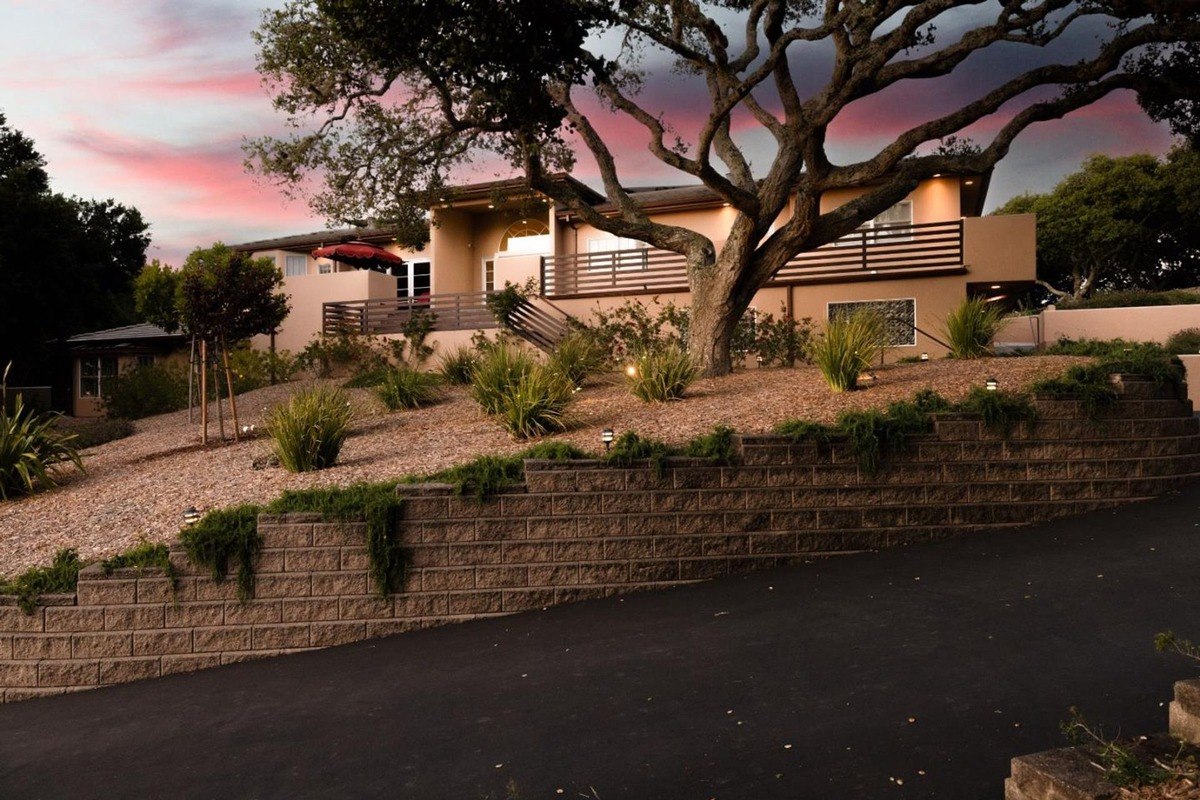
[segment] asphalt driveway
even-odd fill
[[[1200,639],[1200,486],[1154,502],[1013,532],[812,563],[662,592],[592,602],[74,695],[0,707],[0,798],[509,798],[754,798],[1000,798],[1010,756],[1063,745],[1058,726],[1072,704],[1109,729],[1133,733],[1164,729],[1172,681],[1196,675],[1195,666],[1154,652],[1151,638],[1165,628]]]

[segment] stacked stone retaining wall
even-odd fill
[[[0,598],[0,691],[7,702],[158,676],[636,590],[654,589],[809,559],[1032,523],[1151,498],[1200,474],[1200,430],[1190,404],[1149,382],[1125,380],[1120,401],[1099,419],[1088,419],[1074,401],[1038,400],[1039,422],[1005,436],[985,429],[980,420],[962,415],[940,415],[932,435],[917,438],[873,475],[862,470],[845,443],[824,449],[771,436],[741,436],[738,464],[720,467],[694,458],[616,468],[594,461],[526,462],[526,487],[483,501],[453,495],[449,486],[401,487],[406,496],[400,533],[410,564],[401,591],[387,598],[376,594],[369,578],[364,524],[326,522],[314,514],[263,515],[258,522],[263,541],[253,600],[239,602],[234,579],[216,582],[173,550],[177,581],[153,571],[84,569],[75,594],[49,597],[30,615],[11,598]]]

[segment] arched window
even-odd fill
[[[520,219],[512,224],[505,232],[501,240],[500,251],[510,253],[524,253],[533,254],[548,253],[552,250],[550,238],[550,230],[546,222],[536,219]]]

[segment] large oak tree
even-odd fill
[[[842,237],[902,199],[923,180],[944,172],[984,172],[1006,155],[1015,137],[1033,123],[1059,118],[1117,90],[1160,91],[1175,49],[1200,41],[1199,0],[559,0],[294,0],[281,10],[267,13],[259,33],[260,68],[295,133],[250,144],[250,165],[290,187],[305,187],[311,172],[324,181],[309,199],[332,220],[370,219],[399,228],[403,243],[418,244],[427,234],[423,215],[454,171],[470,159],[505,158],[539,191],[601,230],[684,255],[693,299],[689,349],[711,375],[729,371],[731,331],[757,290],[795,255]],[[613,114],[640,129],[648,151],[666,166],[715,190],[735,211],[726,239],[717,242],[694,230],[650,220],[627,190],[620,146],[608,132]],[[934,94],[974,63],[971,57],[1000,49],[1009,72],[975,73],[971,95],[890,133],[886,145],[859,159],[836,164],[826,148],[829,129],[846,109],[914,80]],[[665,58],[672,62],[673,94],[686,98],[694,85],[703,99],[678,124],[651,101],[646,72]],[[571,169],[582,151],[594,161],[617,214],[602,215],[555,173]],[[971,146],[945,146],[945,141],[998,114],[988,141]],[[861,198],[821,214],[820,195],[846,186],[869,186]],[[1082,58],[1072,38],[1081,27],[1100,32],[1098,40]],[[765,138],[771,143],[768,160],[747,145]]]

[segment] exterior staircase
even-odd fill
[[[504,327],[523,339],[544,351],[551,352],[570,331],[573,317],[555,306],[542,296],[524,299],[507,314]]]

